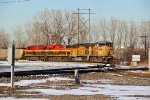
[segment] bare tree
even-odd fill
[[[102,38],[101,37],[101,33],[99,32],[100,30],[98,25],[94,24],[93,25],[92,23],[91,28],[90,41],[93,42],[99,42]]]
[[[64,27],[65,25],[64,29],[64,33],[66,33],[63,35],[67,36],[67,41],[68,43],[66,44],[72,44],[74,42],[75,38],[76,35],[77,37],[77,23],[76,19],[77,19],[75,15],[71,12],[65,11],[64,18],[65,18],[65,22]]]
[[[9,36],[2,27],[1,29],[0,27],[0,48],[8,48],[9,42]]]
[[[34,18],[35,20],[33,23],[33,29],[35,34],[37,34],[36,37],[38,37],[38,40],[36,41],[40,40],[41,41],[45,40],[46,44],[44,45],[49,45],[50,43],[50,34],[51,32],[50,27],[51,13],[48,9],[44,9],[46,10],[37,13]],[[39,37],[46,38],[44,39],[40,39]],[[40,35],[38,34],[44,34],[42,35],[38,36]],[[44,36],[44,37],[41,36],[45,35]]]
[[[105,20],[106,19],[104,19],[100,21],[100,33],[102,34],[103,40],[103,41],[107,41],[108,39],[108,34],[107,36],[108,28],[107,24]],[[100,34],[100,36],[101,36],[101,35]],[[99,36],[99,38],[100,38],[100,37]]]
[[[25,31],[27,38],[28,41],[27,42],[28,47],[30,45],[39,45],[39,41],[36,40],[39,38],[36,38],[36,34],[37,35],[34,30],[32,22],[30,21],[31,22],[27,22],[24,27],[25,27]]]
[[[24,37],[25,33],[24,34],[23,30],[21,26],[16,26],[13,30],[13,32],[15,36],[15,43],[17,48],[25,48],[26,47],[25,36]]]
[[[52,29],[52,34],[51,38],[52,44],[58,45],[62,43],[63,40],[62,37],[64,34],[64,30],[63,26],[64,22],[64,18],[61,10],[53,10],[51,11],[52,17],[52,26],[51,31]]]
[[[137,44],[138,38],[139,35],[138,35],[136,23],[133,21],[131,21],[130,24],[130,29],[129,33],[130,31],[129,38],[129,45],[130,49],[134,49],[135,48]]]
[[[117,27],[117,20],[113,18],[111,18],[111,22],[109,23],[109,27],[108,31],[109,31],[110,38],[113,44],[115,45],[115,42],[117,41],[115,41],[117,29],[118,25]]]

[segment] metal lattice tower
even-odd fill
[[[91,22],[90,15],[95,13],[91,13],[91,9],[90,8],[88,9],[79,9],[78,7],[77,12],[78,13],[74,13],[72,14],[77,14],[78,19],[77,17],[78,21],[78,26],[77,30],[78,28],[77,34],[78,32],[78,44],[80,44],[80,30],[81,30],[83,26],[88,29],[89,34],[88,35],[88,39],[89,41],[88,42],[90,43],[90,36],[91,32],[89,31],[91,31],[90,27],[90,20]],[[81,13],[82,14],[86,14],[87,15],[88,14],[89,15],[87,20],[83,22],[80,18]],[[87,22],[88,24],[88,26],[86,26],[86,24]],[[80,23],[81,23],[81,24],[80,25]],[[88,23],[88,22],[89,22],[89,23]]]

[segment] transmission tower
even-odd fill
[[[90,43],[90,33],[91,35],[90,31],[90,20],[91,22],[90,15],[95,13],[91,13],[91,9],[90,8],[88,9],[79,9],[78,7],[77,12],[78,13],[74,13],[72,14],[77,14],[78,18],[77,16],[78,22],[78,29],[77,27],[78,31],[77,34],[78,32],[78,44],[80,44],[80,30],[81,30],[83,26],[88,29],[89,33],[88,35],[88,39],[89,41],[88,42]],[[88,14],[89,15],[87,20],[83,22],[80,18],[81,13],[82,14],[86,14],[87,15]],[[86,24],[87,22],[88,24],[88,28],[86,25]],[[81,24],[80,25],[80,23],[81,23]],[[89,23],[88,23],[88,22],[89,22]]]

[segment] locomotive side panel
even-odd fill
[[[15,59],[17,60],[22,59],[23,55],[23,49],[15,49]]]
[[[90,48],[92,48],[92,52],[90,56],[98,56],[99,50],[98,51],[99,47],[95,45]]]
[[[71,48],[70,51],[70,57],[76,57],[78,54],[78,49],[76,48]]]
[[[28,60],[35,60],[50,61],[55,61],[56,59],[56,62],[58,58],[59,60],[59,61],[64,58],[67,57],[69,57],[70,53],[70,50],[24,50],[24,58]]]
[[[81,46],[77,48],[78,50],[77,49],[78,54],[77,52],[78,55],[76,56],[86,56],[86,52],[84,51],[86,51],[86,47],[82,46]]]

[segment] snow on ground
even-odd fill
[[[73,62],[50,62],[34,61],[31,61],[27,62],[15,62],[15,71],[28,70],[38,70],[47,69],[51,69],[66,68],[81,67],[94,66],[98,64],[94,63],[89,63]],[[0,70],[1,68],[0,72],[9,72],[10,70],[10,63],[9,65],[7,61],[0,61]]]
[[[40,92],[40,94],[47,95],[86,95],[92,95],[101,94],[108,95],[113,97],[117,97],[118,100],[143,100],[150,99],[150,86],[134,86],[116,85],[112,85],[108,84],[114,82],[111,80],[80,80],[85,82],[89,84],[85,84],[83,87],[80,87],[76,89],[72,89],[68,88],[60,90],[61,89],[57,90],[53,88],[49,89],[31,89],[23,90],[21,91],[34,92]],[[16,67],[15,66],[15,71],[22,70],[32,70],[49,69],[64,68],[79,67],[94,66],[95,64],[88,63],[68,62],[70,63],[64,62],[47,62],[34,61],[30,62],[23,62],[25,63],[17,62],[15,63]],[[58,77],[50,77],[50,78],[38,80],[23,80],[16,82],[15,81],[15,85],[24,86],[26,86],[31,84],[42,83],[49,81],[54,81],[69,80],[73,80],[73,79]],[[0,61],[0,72],[6,71],[10,71],[10,65],[5,61]],[[7,98],[0,98],[0,100],[18,100],[17,98],[9,97]],[[0,86],[10,86],[10,83],[0,83]],[[95,83],[97,82],[108,83],[104,85],[100,84],[92,84],[90,83]],[[33,100],[32,98],[26,99],[20,99],[19,97],[19,100]],[[35,99],[38,100],[42,100],[40,99]],[[138,72],[136,73],[140,73],[142,72]],[[52,87],[51,85],[48,87]],[[135,97],[133,96],[138,95]],[[53,87],[55,87],[54,85]],[[57,85],[56,86],[57,88]]]
[[[116,100],[150,100],[150,98],[144,97],[128,97],[122,96],[124,97],[120,97]]]
[[[80,81],[85,82],[89,84],[85,84],[81,87],[74,89],[72,89],[68,87],[62,88],[64,89],[59,88],[59,90],[56,90],[58,89],[54,87],[62,87],[64,86],[63,84],[61,85],[53,84],[52,86],[50,83],[49,87],[51,88],[47,89],[38,89],[38,87],[34,89],[20,90],[18,91],[32,92],[32,93],[37,92],[38,92],[43,95],[93,95],[100,94],[109,95],[109,96],[117,98],[119,100],[137,100],[135,99],[142,100],[150,99],[150,86],[132,86],[120,85],[116,85],[108,84],[113,82],[112,80],[82,80]],[[34,80],[22,80],[14,83],[16,84],[14,85],[25,86],[38,83],[43,83],[49,81],[53,81],[70,80],[75,80],[73,79],[62,77],[50,77],[46,79]],[[0,100],[17,100],[17,98],[7,98],[9,99],[4,98],[0,98]],[[10,83],[0,83],[0,86],[10,86]],[[96,82],[94,83],[98,82],[107,83],[107,84],[90,84],[92,83]],[[25,99],[20,99],[23,100],[27,100]],[[33,100],[31,99],[26,99],[29,100]],[[136,95],[138,96],[135,96]]]
[[[49,77],[48,79],[34,80],[22,80],[14,83],[15,85],[22,86],[27,86],[31,84],[42,83],[44,83],[48,81],[53,81],[53,82],[65,80],[74,80],[72,79],[60,77]],[[11,86],[11,83],[0,83],[0,86]]]
[[[149,73],[150,73],[150,71],[147,71],[138,70],[134,71],[129,71],[127,72],[138,73],[146,73],[144,74]]]
[[[23,91],[30,92],[40,92],[40,94],[47,95],[92,95],[101,94],[108,95],[113,97],[117,97],[118,100],[137,100],[137,99],[139,100],[148,99],[146,100],[150,99],[150,86],[130,86],[118,85],[114,85],[106,84],[108,85],[92,84],[87,84],[82,87],[77,88],[79,89],[68,89],[68,88],[65,90],[48,89],[31,89],[25,90]],[[133,97],[136,95],[138,95],[138,97]]]
[[[33,98],[17,98],[11,97],[7,97],[5,98],[0,98],[0,100],[48,100],[50,99],[45,99],[41,98],[43,99]]]

